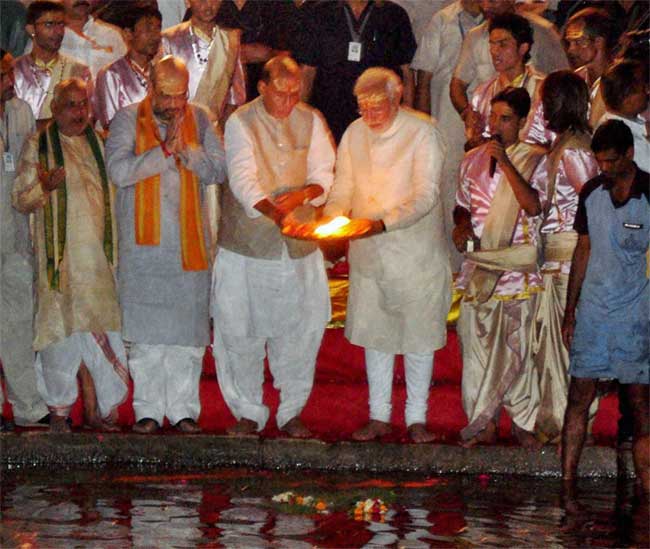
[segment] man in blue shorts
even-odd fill
[[[633,451],[635,471],[644,493],[650,493],[650,291],[647,256],[650,238],[650,174],[640,170],[634,162],[633,135],[622,121],[610,120],[598,128],[594,135],[591,146],[602,173],[585,184],[581,192],[574,227],[579,236],[570,273],[566,309],[562,332],[565,345],[570,349],[570,386],[562,438],[562,472],[564,480],[575,480],[585,436],[589,407],[595,396],[598,379],[617,379],[627,391],[634,415],[634,434]]]

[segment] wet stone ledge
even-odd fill
[[[18,435],[8,434],[0,436],[0,470],[29,468],[74,467],[154,466],[167,469],[184,469],[226,467],[248,467],[258,469],[306,469],[326,471],[415,472],[430,474],[474,474],[483,473],[532,476],[560,476],[559,460],[554,446],[547,446],[539,452],[531,452],[516,446],[480,446],[468,449],[448,444],[400,444],[373,442],[367,443],[345,442],[330,443],[314,440],[240,438],[210,435],[154,435],[81,433],[53,435],[42,432],[29,432]],[[617,453],[612,447],[593,446],[584,448],[579,474],[585,477],[614,477],[618,469],[626,476],[633,476],[631,451]]]

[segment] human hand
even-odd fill
[[[508,158],[504,147],[500,140],[493,138],[488,141],[486,146],[486,150],[489,155],[496,160],[499,165],[503,166],[509,162],[509,158]]]
[[[564,344],[567,349],[570,350],[572,344],[576,322],[574,313],[566,310],[561,330],[562,338]]]
[[[49,171],[44,169],[40,164],[37,167],[40,184],[44,192],[50,192],[56,189],[65,179],[65,170],[62,166]]]
[[[183,142],[181,133],[182,117],[180,116],[172,119],[168,126],[165,141],[165,147],[170,154],[176,154],[184,150],[186,146]]]
[[[273,198],[273,205],[286,216],[299,206],[303,205],[308,198],[308,197],[304,187],[296,190],[287,191],[278,195]]]
[[[452,232],[452,239],[458,251],[462,253],[466,251],[467,240],[473,240],[477,238],[470,223],[466,223],[468,224],[456,225]]]

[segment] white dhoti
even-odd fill
[[[221,249],[218,254],[213,273],[213,294],[214,342],[213,349],[220,388],[226,404],[237,419],[246,418],[256,422],[259,430],[263,429],[269,417],[269,409],[262,403],[264,358],[267,354],[275,388],[280,389],[280,403],[276,420],[280,428],[302,411],[312,389],[316,358],[324,330],[330,315],[330,302],[327,279],[321,252],[317,251],[299,259],[291,259],[284,245],[281,259],[275,260],[256,259]]]
[[[162,426],[165,415],[173,426],[186,417],[196,421],[200,413],[199,385],[205,348],[173,345],[154,345],[133,343],[129,355],[129,368],[134,384],[133,404],[136,421],[150,417]]]
[[[531,432],[534,428],[540,400],[538,379],[533,364],[531,353],[532,333],[537,294],[525,300],[503,300],[491,299],[484,303],[462,301],[457,328],[462,346],[463,367],[462,386],[463,407],[468,418],[468,425],[460,432],[463,439],[471,439],[484,429],[489,421],[496,418],[501,406],[505,408],[514,423],[522,429]]]
[[[558,272],[544,274],[544,291],[538,298],[535,319],[535,327],[533,349],[536,372],[539,378],[540,402],[535,429],[537,433],[542,439],[551,441],[558,440],[562,430],[567,403],[569,383],[569,355],[562,339],[561,329],[564,317],[568,284],[568,275]],[[599,405],[599,399],[595,398],[589,412],[590,428]]]
[[[75,332],[70,336],[47,346],[39,352],[36,367],[38,388],[51,412],[60,416],[67,416],[78,395],[77,374],[82,362],[86,365],[94,382],[98,405],[102,417],[106,417],[126,398],[128,388],[127,384],[128,374],[124,366],[127,362],[125,349],[119,332],[109,332],[105,334],[114,355],[111,361],[91,332]]]
[[[427,406],[433,368],[433,353],[405,353],[404,360],[407,394],[405,417],[407,427],[419,423],[426,423]],[[394,364],[395,355],[372,349],[365,348],[365,357],[369,388],[370,419],[390,423],[392,407],[391,405]]]
[[[280,403],[276,417],[277,424],[280,429],[290,420],[300,415],[308,399],[312,389],[316,358],[324,330],[297,335],[293,334],[274,338],[245,337],[235,336],[215,330],[214,352],[216,360],[219,385],[226,403],[236,419],[246,418],[256,422],[259,430],[263,429],[269,419],[269,409],[263,403],[264,357],[268,354],[269,366],[274,382],[274,387],[280,391]]]
[[[3,254],[0,263],[0,287],[1,307],[0,324],[0,354],[8,398],[13,408],[14,420],[17,425],[26,426],[37,421],[45,416],[48,410],[37,388],[34,351],[32,346],[33,340],[33,290],[32,286],[33,268],[29,261],[20,253]],[[0,389],[0,411],[4,402],[4,394]]]

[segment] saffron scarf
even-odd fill
[[[176,157],[176,165],[180,178],[180,209],[179,214],[182,262],[183,270],[190,271],[206,270],[208,265],[201,212],[199,183],[197,176],[183,165],[180,159]],[[160,246],[160,173],[139,181],[136,185],[135,208],[135,238],[138,245]],[[138,106],[136,128],[136,154],[141,154],[158,146],[162,143],[153,114],[151,99],[148,95]],[[192,111],[188,104],[185,109],[181,130],[183,140],[189,147],[198,147],[196,122]]]
[[[60,291],[60,264],[63,259],[66,240],[67,220],[67,191],[65,178],[55,191],[51,192],[44,206],[44,220],[46,265],[48,281],[51,289]],[[91,149],[100,174],[103,196],[104,214],[103,249],[109,264],[113,264],[114,256],[110,192],[106,169],[101,149],[96,135],[91,127],[87,126],[84,131],[84,135]],[[64,159],[57,123],[53,122],[39,135],[39,161],[44,170],[49,171],[50,162],[48,152],[49,148],[53,161],[53,168],[64,167]],[[56,220],[54,213],[56,209]]]

